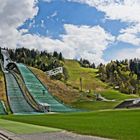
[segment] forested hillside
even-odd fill
[[[10,49],[8,49],[10,56],[10,58],[14,61],[19,63],[23,63],[29,66],[31,66],[39,69],[43,71],[47,71],[58,67],[62,67],[64,68],[64,72],[63,74],[59,74],[55,76],[52,76],[52,78],[60,80],[61,79],[66,80],[67,78],[67,73],[65,67],[63,67],[64,59],[61,52],[59,53],[58,54],[55,50],[53,53],[48,53],[47,51],[43,51],[33,50],[35,49],[30,50],[26,48],[18,48],[14,50]]]
[[[115,85],[116,81],[119,83],[119,79],[115,80],[114,76],[115,70],[120,74],[121,72],[121,78],[129,77],[128,73],[132,73],[132,78],[136,83],[137,81],[137,74],[135,74],[135,71],[131,72],[128,65],[128,62],[118,62],[120,66],[120,69],[116,63],[112,61],[112,62],[106,66],[102,64],[96,69],[95,70],[95,65],[93,62],[91,65],[89,61],[85,59],[81,59],[80,61],[74,60],[68,60],[64,59],[61,53],[53,52],[55,53],[49,53],[45,51],[41,52],[40,52],[36,50],[31,50],[23,48],[19,48],[21,49],[12,50],[10,49],[8,50],[11,58],[13,61],[20,62],[33,67],[34,72],[43,83],[48,86],[49,91],[55,96],[63,101],[63,102],[71,104],[79,108],[90,109],[88,110],[108,109],[113,108],[121,102],[122,100],[131,98],[135,98],[137,96],[122,94],[128,92],[123,91],[123,93],[112,88],[113,87],[117,86],[117,84]],[[59,74],[55,77],[48,78],[48,76],[44,73],[38,70],[38,71],[34,69],[35,67],[44,71],[52,69],[59,66],[61,66],[65,69],[63,69],[63,74]],[[100,102],[96,101],[96,94],[99,94],[108,100],[110,100],[107,102]],[[53,78],[58,79],[56,80],[52,80],[52,78]],[[124,78],[124,83],[125,83],[125,79]],[[107,76],[109,77],[107,80]],[[134,83],[134,87],[136,86]],[[135,93],[134,90],[133,93]],[[133,62],[132,65],[133,67]],[[57,81],[60,80],[62,81]],[[133,80],[132,83],[133,85]]]
[[[140,60],[138,59],[129,60],[125,60],[121,61],[115,60],[117,61],[112,61],[109,63],[105,65],[104,64],[100,64],[97,68],[98,69],[99,77],[103,82],[107,83],[115,89],[116,89],[123,93],[132,94],[140,94],[139,91],[140,67]],[[34,49],[30,50],[25,48],[18,48],[14,50],[10,49],[8,50],[11,58],[14,61],[23,63],[28,65],[29,66],[35,67],[40,69],[44,71],[47,71],[60,66],[64,68],[64,73],[62,74],[60,74],[54,77],[55,79],[67,81],[71,77],[70,72],[68,75],[68,70],[69,72],[67,65],[65,65],[65,60],[62,55],[62,53],[57,53],[55,50],[53,53],[49,53],[45,51],[41,51],[35,50]],[[85,59],[80,59],[79,63],[81,67],[89,68],[94,69],[95,67],[94,61],[93,63],[91,63]]]
[[[62,66],[62,62],[61,62],[63,59],[63,57],[61,53],[57,53],[55,50],[53,53],[49,53],[45,51],[41,51],[41,52],[37,50],[31,49],[33,50],[31,50],[24,48],[18,48],[14,50],[10,49],[8,50],[10,55],[10,58],[14,61],[19,62],[17,63],[22,63],[26,64],[30,66],[36,67],[44,71],[46,71],[59,66]]]
[[[124,93],[131,94],[139,94],[139,88],[140,66],[140,60],[138,59],[131,60],[133,59],[129,60],[131,61],[126,60],[122,61],[112,61],[106,65],[100,64],[98,68],[99,68],[99,76],[101,80],[108,83],[116,89],[117,89]]]

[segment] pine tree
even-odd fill
[[[59,55],[58,54],[55,50],[53,53],[53,57],[58,58]]]
[[[95,68],[94,69],[96,68],[94,61],[91,66],[91,68]]]
[[[62,61],[63,59],[62,53],[60,51],[58,59]]]
[[[0,48],[0,59],[2,59],[1,46]]]

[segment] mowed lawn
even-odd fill
[[[139,140],[140,138],[140,124],[139,126],[140,120],[140,110],[114,110],[110,111],[100,111],[94,112],[74,113],[58,114],[38,115],[18,116],[10,115],[12,116],[4,116],[1,118],[16,121],[24,122],[37,125],[51,127],[63,129],[82,134],[92,135],[97,136],[110,138],[114,139],[125,140]]]
[[[82,101],[78,102],[74,102],[72,105],[76,108],[85,109],[91,111],[92,110],[93,111],[100,110],[111,109],[118,105],[120,102],[115,102],[117,101],[113,102],[99,101]]]
[[[0,129],[4,129],[17,134],[27,134],[38,133],[51,132],[55,132],[60,131],[62,130],[58,129],[47,127],[35,125],[29,124],[18,122],[6,120],[0,119]]]

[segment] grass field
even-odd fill
[[[27,134],[36,133],[51,132],[62,131],[59,129],[53,128],[41,126],[29,124],[17,122],[6,120],[0,119],[0,129],[4,129],[17,134]]]
[[[120,102],[112,102],[98,101],[100,102],[94,101],[81,101],[79,102],[75,102],[74,101],[73,106],[77,108],[89,110],[90,112],[90,110],[94,111],[98,110],[111,109],[118,105]]]
[[[8,119],[10,120],[24,122],[37,125],[51,127],[69,130],[70,131],[78,133],[83,134],[98,136],[116,139],[123,140],[139,140],[140,136],[140,124],[139,126],[140,118],[140,110],[117,110],[112,111],[101,111],[84,113],[58,114],[38,115],[21,116],[2,116],[3,119]]]

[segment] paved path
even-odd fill
[[[13,140],[108,140],[110,139],[103,138],[92,136],[81,135],[65,131],[57,132],[40,133],[36,134],[23,134],[18,135],[4,130],[0,130],[0,134],[1,133],[5,135]]]
[[[6,130],[0,129],[0,135],[3,135],[5,137],[2,139],[2,138],[1,136],[0,140],[6,140],[6,139],[9,140],[22,140],[20,137],[16,136],[17,135],[13,133]],[[4,138],[5,138],[5,139],[4,139]]]
[[[24,139],[22,140],[108,140],[110,139],[101,138],[92,136],[88,136],[82,135],[77,134],[65,131],[60,132],[47,133],[37,134],[27,135],[23,135],[20,137]]]

